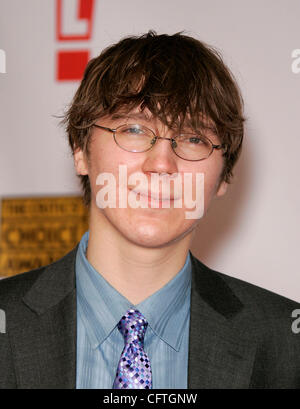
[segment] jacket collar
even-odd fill
[[[44,270],[30,289],[23,298],[23,300],[28,307],[39,315],[43,313],[48,309],[56,305],[75,289],[76,285],[75,274],[75,268],[76,256],[78,245],[75,248],[59,260],[45,267]]]
[[[76,287],[75,276],[75,268],[76,256],[78,244],[74,249],[62,258],[46,267],[37,280],[23,298],[26,305],[39,314],[59,303],[63,299]],[[192,287],[199,297],[203,299],[216,313],[227,318],[231,318],[243,308],[243,304],[223,279],[220,274],[210,269],[202,263],[190,253],[192,264]]]

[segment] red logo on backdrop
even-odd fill
[[[92,31],[94,8],[95,0],[56,0],[56,38],[60,43],[69,42],[87,41],[91,39]],[[67,49],[57,51],[56,58],[56,77],[58,81],[77,81],[82,79],[83,73],[90,57],[90,49],[85,49],[65,50]]]

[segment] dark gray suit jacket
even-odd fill
[[[209,269],[192,255],[192,284],[190,330],[188,368],[188,388],[300,388],[300,334],[293,333],[291,326],[293,319],[291,315],[293,310],[300,308],[295,302],[250,284]],[[6,312],[6,333],[0,333],[0,388],[76,388],[76,296],[75,265],[76,247],[60,260],[48,266],[8,278],[0,281],[0,308]]]

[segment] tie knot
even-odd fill
[[[126,313],[121,319],[118,324],[118,328],[123,336],[126,343],[132,342],[135,343],[140,343],[143,347],[145,332],[147,328],[148,323],[143,315],[140,311],[133,309],[129,309]]]

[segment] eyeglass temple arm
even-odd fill
[[[226,145],[225,144],[221,144],[217,145],[212,144],[212,146],[214,149],[218,149],[218,150],[226,147]]]
[[[93,124],[93,126],[98,127],[98,128],[106,130],[111,132],[115,132],[117,130],[106,127],[95,124]]]

